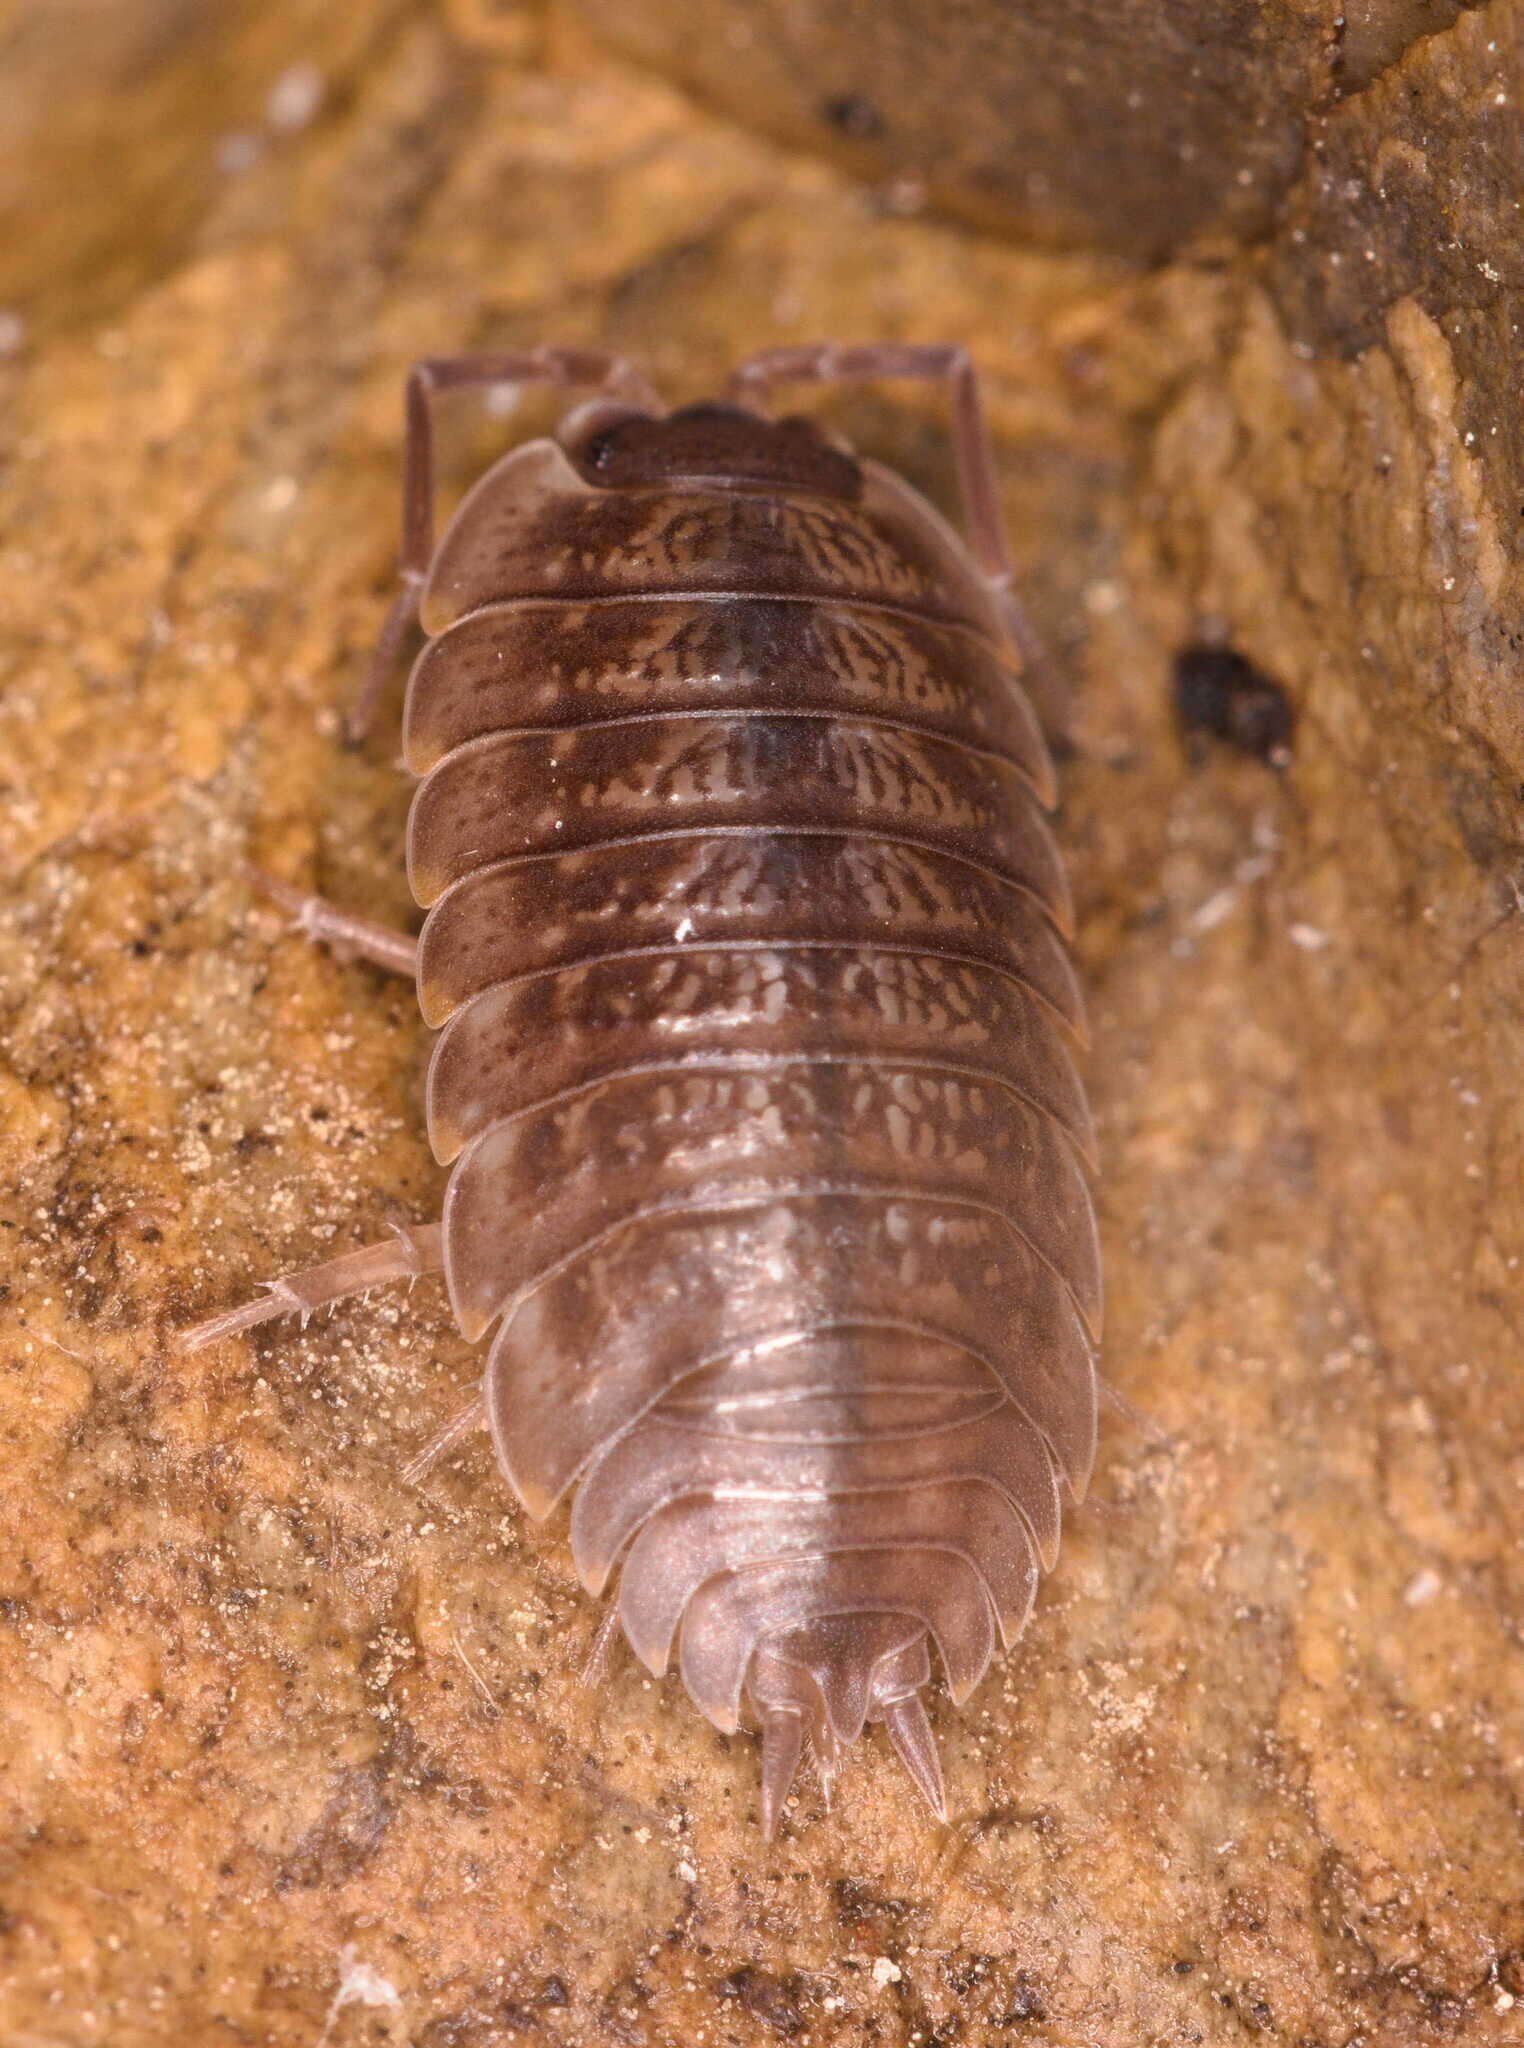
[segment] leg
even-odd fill
[[[606,1610],[600,1621],[579,1676],[579,1682],[583,1687],[592,1688],[601,1685],[608,1674],[612,1661],[613,1647],[619,1624],[618,1591],[610,1596]]]
[[[379,1286],[441,1272],[444,1266],[442,1225],[413,1226],[392,1222],[393,1238],[263,1284],[266,1294],[177,1333],[172,1347],[184,1356],[283,1315],[297,1313],[304,1328],[313,1312]],[[472,1431],[486,1423],[485,1401],[478,1396],[426,1445],[402,1471],[403,1482],[415,1485],[438,1459]]]
[[[664,408],[642,372],[621,355],[601,350],[543,347],[527,351],[425,359],[412,368],[405,389],[405,436],[401,572],[403,587],[389,612],[358,697],[346,721],[346,734],[352,744],[363,738],[406,633],[414,622],[434,550],[434,508],[435,490],[432,402],[435,393],[452,388],[527,383],[590,387],[660,413]]]
[[[395,1226],[393,1238],[264,1284],[266,1295],[179,1332],[173,1347],[182,1354],[197,1352],[216,1342],[286,1314],[299,1313],[303,1326],[315,1310],[387,1283],[413,1279],[443,1269],[442,1229],[438,1224],[411,1228]]]
[[[949,386],[953,404],[956,459],[969,543],[976,562],[991,584],[1004,588],[1011,582],[1011,569],[999,506],[993,450],[974,366],[965,348],[957,344],[925,346],[887,343],[840,347],[828,344],[770,349],[746,361],[733,372],[727,394],[734,402],[763,409],[769,387],[778,382],[837,382],[904,377],[941,381]]]
[[[969,546],[978,567],[1003,608],[1012,638],[1043,696],[1051,695],[1044,649],[1012,587],[1013,572],[1000,508],[994,453],[977,377],[967,350],[959,344],[923,345],[887,343],[840,347],[826,344],[770,349],[742,363],[730,378],[727,395],[735,402],[763,411],[770,386],[787,381],[832,382],[901,377],[936,380],[949,386],[953,407],[956,462]]]
[[[1144,1438],[1151,1448],[1173,1453],[1177,1448],[1176,1440],[1143,1411],[1138,1408],[1105,1380],[1098,1378],[1098,1389],[1101,1397]]]
[[[416,971],[417,941],[409,935],[346,912],[321,897],[304,893],[283,881],[252,867],[245,867],[246,877],[292,913],[297,927],[312,941],[330,943],[340,955],[357,956],[387,971],[412,978]]]
[[[405,1484],[417,1485],[437,1461],[474,1430],[486,1425],[486,1409],[484,1397],[478,1396],[441,1429],[404,1468],[401,1476]]]

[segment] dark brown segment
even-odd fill
[[[497,731],[572,728],[616,718],[710,712],[873,717],[1004,755],[1022,772],[1045,805],[1055,793],[1051,761],[1010,655],[969,628],[861,605],[767,596],[719,597],[564,603],[519,600],[474,611],[425,644],[410,679],[404,727],[405,759],[414,773],[425,775],[454,747]]]
[[[880,603],[981,628],[998,638],[1002,629],[987,588],[942,521],[911,494],[875,477],[859,503],[805,492],[675,485],[604,492],[586,483],[558,445],[545,440],[518,448],[489,470],[463,502],[440,543],[421,602],[424,630],[436,634],[477,607],[519,597],[585,598],[706,592],[771,593]]]
[[[452,1177],[444,1214],[457,1299],[469,1307],[474,1298],[469,1276],[486,1271],[492,1293],[502,1286],[516,1294],[556,1267],[593,1248],[610,1233],[661,1212],[733,1205],[741,1201],[850,1192],[868,1199],[931,1203],[951,1216],[997,1216],[1065,1282],[1093,1333],[1099,1318],[1098,1258],[1084,1185],[1072,1160],[1056,1142],[1028,1159],[1032,1169],[1064,1159],[1067,1173],[1051,1190],[1041,1185],[1036,1169],[1025,1180],[1012,1173],[992,1188],[982,1176],[982,1162],[970,1156],[937,1173],[922,1162],[912,1180],[885,1133],[860,1132],[851,1163],[818,1163],[817,1153],[842,1155],[841,1132],[800,1135],[764,1132],[753,1146],[736,1146],[731,1132],[719,1133],[718,1159],[702,1157],[703,1147],[674,1147],[675,1157],[657,1170],[605,1162],[595,1183],[585,1174],[538,1186],[524,1176],[520,1139],[537,1135],[534,1124],[500,1126],[472,1146]],[[1068,1213],[1051,1213],[1055,1196]]]
[[[1058,850],[1024,782],[1013,767],[939,738],[855,722],[780,715],[743,718],[687,716],[648,719],[576,731],[491,734],[453,752],[432,772],[415,797],[409,828],[409,870],[414,896],[426,906],[461,877],[500,859],[673,831],[833,831],[898,837],[953,854],[1023,885],[1050,910],[1061,930],[1072,929],[1072,904]]]
[[[444,1218],[458,1270],[486,1270],[513,1292],[616,1222],[654,1205],[773,1181],[883,1187],[960,1199],[1003,1216],[1063,1278],[1097,1336],[1101,1312],[1099,1254],[1089,1196],[1073,1152],[1052,1119],[1004,1088],[894,1065],[871,1067],[844,1059],[747,1072],[660,1068],[626,1073],[560,1103],[495,1123],[469,1146],[451,1178]]]
[[[604,956],[656,947],[752,943],[782,947],[803,943],[897,949],[987,961],[1034,987],[1077,1031],[1083,1030],[1079,994],[1064,949],[1032,895],[951,856],[875,839],[758,833],[625,842],[564,855],[531,856],[479,871],[448,890],[430,911],[419,941],[419,991],[426,1022],[438,1027],[468,998],[501,981]]]
[[[834,1120],[858,1128],[872,1116],[897,1129],[926,1085],[902,1078],[919,1066],[945,1089],[933,1114],[950,1120],[938,1137],[916,1111],[913,1136],[927,1161],[970,1145],[970,1120],[995,1112],[988,1093],[1007,1089],[1035,1105],[1087,1157],[1094,1147],[1083,1093],[1052,1014],[1018,984],[997,972],[913,955],[862,955],[825,950],[672,954],[606,962],[489,989],[452,1018],[435,1049],[427,1091],[435,1153],[448,1162],[471,1137],[537,1106],[626,1074],[647,1093],[611,1098],[608,1113],[676,1116],[679,1102],[716,1100],[715,1116],[731,1118],[735,1150],[745,1151],[757,1121],[795,1123],[787,1102],[823,1119],[822,1144]],[[626,1157],[636,1135],[606,1121],[597,1134]],[[972,1138],[984,1151],[1003,1142],[994,1131]]]

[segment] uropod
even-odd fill
[[[720,400],[669,411],[624,358],[576,348],[425,361],[407,381],[403,580],[362,697],[362,724],[414,618],[426,634],[405,698],[410,885],[427,914],[417,941],[283,888],[304,929],[414,978],[434,1044],[427,1085],[428,1135],[450,1175],[439,1221],[270,1283],[264,1296],[183,1333],[188,1349],[386,1283],[440,1270],[462,1334],[487,1343],[481,1396],[412,1468],[483,1423],[514,1494],[536,1519],[567,1498],[576,1571],[653,1674],[675,1661],[694,1703],[720,1728],[761,1731],[763,1825],[771,1832],[806,1746],[828,1785],[866,1724],[879,1723],[934,1812],[944,1814],[941,1772],[923,1699],[937,1663],[959,1704],[1020,1630],[1094,1460],[1101,1280],[1087,1169],[1094,1141],[1071,1051],[1084,1040],[1065,872],[1047,822],[1054,772],[1023,684],[1035,647],[1014,596],[978,383],[959,346],[776,348],[742,364]],[[872,377],[939,379],[952,396],[964,538],[904,480],[804,418],[770,416],[774,384]],[[444,388],[534,381],[585,391],[552,436],[518,446],[480,477],[435,545],[432,400]]]

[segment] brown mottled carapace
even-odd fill
[[[938,1813],[941,1778],[922,1698],[935,1651],[957,1702],[1020,1631],[1058,1543],[1061,1495],[1084,1492],[1095,1446],[1100,1270],[1084,1164],[1093,1141],[1070,1050],[1084,1026],[1066,951],[1071,900],[1047,823],[1053,771],[1020,678],[1026,635],[1010,598],[977,390],[960,350],[776,351],[737,373],[730,401],[665,414],[621,363],[548,350],[516,368],[608,394],[489,470],[432,547],[427,402],[440,383],[487,382],[495,362],[426,366],[410,389],[409,590],[428,638],[407,689],[404,755],[416,775],[408,864],[426,919],[415,957],[420,1004],[437,1038],[427,1090],[430,1139],[450,1173],[440,1228],[277,1284],[275,1307],[309,1307],[385,1275],[442,1263],[460,1329],[487,1349],[483,1409],[503,1473],[536,1518],[570,1496],[574,1561],[590,1592],[614,1584],[623,1634],[654,1673],[676,1659],[691,1697],[719,1728],[761,1727],[764,1821],[771,1830],[806,1743],[828,1781],[866,1722],[880,1722]],[[907,483],[800,419],[770,420],[759,403],[770,380],[860,374],[944,375],[954,387],[972,551]],[[193,1333],[198,1342],[259,1318],[240,1310]],[[343,917],[316,912],[307,928],[336,933]]]

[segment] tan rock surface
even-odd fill
[[[0,365],[3,952],[0,1652],[0,2039],[37,2044],[701,2043],[1490,2044],[1520,2039],[1524,2004],[1524,1445],[1520,1431],[1522,797],[1518,212],[1521,8],[1473,9],[1331,114],[1263,253],[1136,277],[1108,258],[1036,256],[891,207],[840,172],[753,138],[529,11],[408,1],[105,9],[16,0],[0,13],[8,132],[0,299],[25,325]],[[249,858],[387,920],[408,916],[392,741],[343,754],[334,723],[391,589],[402,370],[423,350],[605,336],[645,353],[674,393],[697,396],[742,349],[819,335],[967,338],[986,369],[1024,585],[1075,686],[1064,812],[1092,999],[1111,1309],[1106,1370],[1168,1440],[1108,1424],[1097,1481],[1024,1641],[941,1733],[955,1826],[931,1828],[873,1740],[827,1815],[807,1785],[772,1848],[756,1832],[756,1759],[624,1660],[591,1692],[576,1682],[599,1617],[575,1586],[558,1525],[527,1529],[480,1447],[410,1489],[400,1467],[460,1402],[474,1370],[434,1284],[184,1360],[168,1334],[273,1272],[382,1235],[389,1203],[426,1217],[441,1184],[423,1138],[412,992],[304,946],[240,877]],[[1222,632],[1289,691],[1299,718],[1291,768],[1182,749],[1168,710],[1171,656],[1201,631]],[[840,422],[936,492],[949,468],[934,406],[887,391],[843,402]],[[465,407],[450,439],[460,478],[505,429]]]
[[[616,46],[789,143],[832,152],[852,168],[894,181],[894,194],[921,187],[962,217],[1047,244],[1097,245],[1147,259],[1193,244],[1264,234],[1327,114],[1464,11],[1466,0],[1027,0],[827,0],[619,0],[570,0],[587,22]]]

